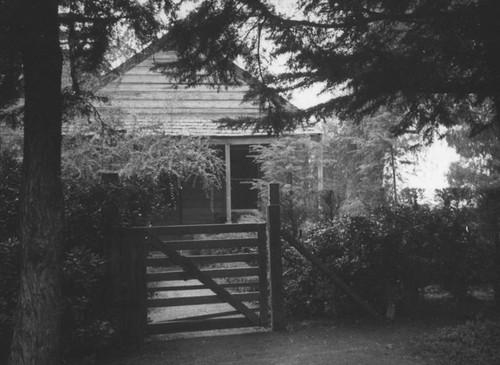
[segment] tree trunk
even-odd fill
[[[500,199],[498,199],[499,194],[498,193],[494,195],[497,199],[496,200],[496,210],[495,208],[496,218],[494,224],[494,242],[495,258],[494,263],[495,267],[494,278],[494,283],[493,287],[494,291],[494,300],[496,308],[500,310],[500,213]],[[496,116],[494,128],[494,131],[497,138],[497,143],[500,143],[500,95],[493,98],[494,107],[495,105]],[[496,172],[500,174],[500,172],[497,165],[497,170]],[[496,160],[497,164],[500,163]],[[499,187],[496,188],[500,191]]]
[[[58,0],[23,0],[21,4],[24,16],[22,43],[25,90],[24,141],[23,182],[21,209],[21,236],[22,256],[21,283],[10,360],[10,364],[60,364],[60,312],[61,308],[60,277],[62,238],[62,199],[60,169],[61,151],[61,82],[62,57],[59,42],[58,17]]]

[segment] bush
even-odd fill
[[[458,300],[464,298],[470,286],[493,282],[492,244],[484,240],[480,234],[479,227],[471,221],[470,210],[447,207],[407,206],[382,207],[369,216],[344,216],[311,228],[305,235],[304,243],[359,294],[383,314],[389,302],[397,302],[400,311],[413,310],[422,298],[424,288],[430,285],[437,285],[452,292]],[[288,309],[293,313],[309,313],[314,315],[343,316],[357,313],[359,307],[318,270],[313,268],[291,249],[285,249],[285,278]]]
[[[64,346],[67,355],[84,355],[104,349],[112,343],[115,332],[109,317],[108,305],[103,299],[107,297],[105,293],[105,286],[106,260],[101,256],[84,247],[75,247],[66,252],[63,265],[63,284],[62,288],[63,298],[63,313],[62,317]]]
[[[352,287],[372,304],[380,308],[384,305],[387,289],[394,280],[395,272],[390,268],[393,264],[386,261],[392,257],[384,251],[388,250],[381,238],[380,225],[366,217],[346,217],[336,219],[326,226],[315,227],[309,231],[304,242],[308,247]],[[353,314],[352,310],[357,308],[343,292],[338,290],[333,283],[318,270],[313,268],[292,250],[285,250],[285,277],[287,301],[289,310],[296,313],[305,311],[313,315],[342,316]]]

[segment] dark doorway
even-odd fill
[[[259,177],[259,168],[252,157],[250,155],[250,145],[234,145],[230,147],[231,149],[230,159],[231,167],[231,195],[232,209],[258,209],[258,191],[252,188],[252,182]]]

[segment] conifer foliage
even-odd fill
[[[119,28],[129,25],[140,43],[155,39],[161,24],[156,15],[161,8],[171,9],[170,1],[159,0],[135,1],[122,0],[76,1],[38,0],[0,0],[0,118],[21,115],[24,135],[24,144],[20,220],[22,264],[19,299],[10,362],[14,364],[60,364],[61,340],[60,330],[63,210],[61,180],[61,135],[63,100],[61,84],[63,53],[60,40],[67,39],[71,68],[71,76],[74,94],[80,93],[77,66],[89,70],[102,64],[103,56],[117,37]]]
[[[171,33],[172,40],[181,56],[176,66],[179,73],[187,78],[195,68],[203,68],[220,81],[233,78],[228,62],[244,59],[246,68],[261,79],[254,84],[249,95],[269,112],[267,117],[253,122],[256,128],[283,131],[291,124],[300,125],[313,116],[318,119],[336,113],[342,118],[360,119],[384,106],[400,115],[399,125],[395,130],[400,133],[416,129],[430,136],[437,125],[449,126],[463,120],[480,131],[498,122],[498,113],[500,97],[500,55],[497,51],[500,46],[500,2],[493,0],[300,0],[292,2],[265,0],[199,0],[187,18],[177,20]],[[287,123],[278,123],[276,119],[290,118],[273,99],[274,92],[287,92],[315,85],[320,84],[330,98],[298,114]],[[281,71],[265,66],[284,60],[287,67]],[[477,110],[481,107],[490,108],[488,118]],[[238,125],[251,126],[250,120],[241,120]]]

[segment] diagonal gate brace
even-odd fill
[[[261,321],[259,317],[242,302],[235,298],[227,291],[209,276],[203,272],[188,258],[180,254],[174,249],[164,244],[157,236],[148,234],[149,243],[156,249],[163,252],[169,257],[171,261],[180,266],[187,273],[194,277],[210,289],[222,300],[229,304],[253,323],[257,326],[261,326]]]

